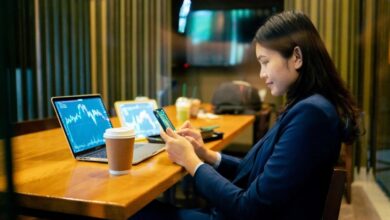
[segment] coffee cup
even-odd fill
[[[133,153],[134,149],[135,133],[133,129],[125,127],[121,127],[119,128],[110,128],[105,130],[104,136],[106,144],[107,157],[108,161],[109,173],[113,175],[119,175],[128,174],[132,166]]]
[[[197,118],[197,114],[198,114],[200,108],[201,102],[199,99],[191,99],[191,101],[190,114],[191,118]]]

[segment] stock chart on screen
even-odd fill
[[[120,106],[120,110],[123,117],[125,126],[131,127],[135,129],[136,137],[145,137],[159,134],[160,130],[160,126],[158,122],[153,113],[154,107],[152,103],[127,103]]]
[[[57,102],[55,103],[65,131],[72,148],[75,153],[104,144],[104,140],[103,135],[106,129],[111,127],[110,121],[103,104],[100,98],[88,98],[86,99],[66,100]]]

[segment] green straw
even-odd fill
[[[194,86],[192,90],[192,98],[196,98],[197,94],[197,86]]]
[[[185,90],[187,90],[186,85],[187,84],[183,83],[182,88],[182,97],[186,97],[186,95],[187,91]]]

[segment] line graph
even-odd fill
[[[65,124],[68,125],[72,123],[76,123],[79,120],[83,120],[82,116],[83,114],[85,115],[93,121],[96,126],[97,124],[96,116],[97,118],[97,116],[102,118],[104,120],[108,120],[107,116],[106,116],[98,109],[93,109],[89,111],[85,105],[83,104],[78,104],[77,107],[78,111],[79,112],[74,115],[70,115],[69,117],[65,117]]]
[[[100,137],[92,137],[91,140],[88,140],[90,141],[84,144],[77,145],[77,148],[80,149],[87,148],[91,146],[96,146],[102,144],[102,138]]]
[[[105,143],[103,136],[106,129],[111,127],[111,124],[103,104],[100,98],[86,98],[84,99],[80,99],[56,103],[58,113],[60,117],[68,139],[73,150],[76,153],[86,149],[92,148]]]
[[[134,128],[137,137],[144,137],[158,134],[160,131],[160,126],[158,122],[153,113],[154,106],[149,103],[126,103],[128,104],[123,104],[120,108],[121,113],[123,117],[123,120],[126,126]]]

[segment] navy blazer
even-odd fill
[[[321,219],[325,200],[334,165],[338,158],[341,144],[341,122],[333,105],[322,96],[316,94],[301,100],[278,117],[276,123],[262,139],[258,141],[242,160],[226,155],[222,155],[222,160],[217,170],[206,164],[200,166],[194,176],[196,188],[214,207],[210,216],[215,219]]]

